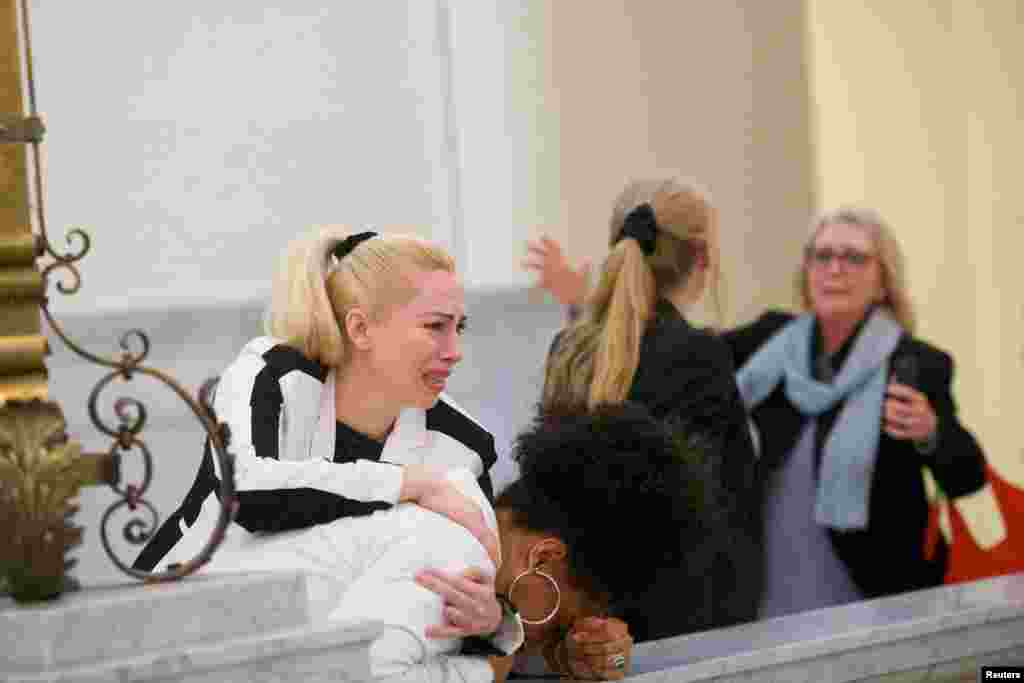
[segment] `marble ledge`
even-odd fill
[[[1024,652],[1024,573],[980,582],[944,587],[638,645],[635,652],[634,669],[628,680],[644,683],[715,681],[721,683],[748,681],[805,681],[902,683],[965,680],[982,664],[1021,663]],[[142,631],[156,630],[145,638],[123,641],[115,653],[107,643],[112,630],[53,630],[81,640],[73,648],[80,653],[92,642],[104,657],[43,664],[23,661],[20,674],[5,666],[0,681],[25,683],[154,681],[193,683],[244,681],[359,681],[367,678],[367,645],[377,631],[374,625],[310,624],[308,605],[303,623],[258,624],[229,633],[211,617],[207,638],[181,638],[158,624],[186,624],[194,607],[186,599],[155,614],[148,611],[164,593],[121,590],[140,602],[136,624]],[[251,575],[230,580],[251,585],[249,591],[229,590],[233,601],[261,604],[251,596],[264,594],[258,584],[276,577]],[[304,575],[282,575],[281,594],[302,607],[306,595]],[[166,595],[214,588],[217,582],[200,580],[169,587]],[[100,605],[111,596],[97,592],[71,599]],[[0,633],[0,655],[18,649]],[[10,617],[11,609],[0,603],[0,617]],[[27,612],[16,610],[23,624]]]
[[[384,628],[380,625],[365,624],[357,626],[337,625],[319,628],[303,627],[227,641],[198,644],[58,670],[0,676],[2,683],[120,683],[150,681],[217,682],[266,680],[310,683],[315,680],[352,682],[369,680],[367,644]]]
[[[729,628],[638,645],[634,660],[639,663],[630,679],[645,683],[704,681],[779,680],[857,681],[904,670],[912,670],[1024,646],[1024,573],[977,582],[958,584],[767,620]]]
[[[749,654],[695,661],[650,660],[627,679],[639,683],[689,683],[711,681],[718,683],[736,683],[752,681],[796,683],[809,682],[850,683],[864,681],[909,680],[945,681],[951,679],[938,674],[944,672],[958,680],[966,674],[973,681],[981,664],[993,664],[1000,653],[1011,651],[1018,657],[1024,652],[1024,619],[1011,619],[999,623],[888,642],[883,641],[858,647],[848,645],[813,654],[793,648],[790,652],[753,652]],[[1021,659],[1011,660],[1019,665]]]
[[[209,643],[223,644],[239,639],[307,627],[310,621],[306,577],[297,571],[217,577],[193,577],[185,581],[153,585],[131,584],[90,588],[65,595],[55,602],[31,606],[18,606],[9,598],[0,599],[0,673],[31,674],[107,664],[144,653],[180,650]]]

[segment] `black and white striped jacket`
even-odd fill
[[[488,500],[493,503],[493,486],[488,472],[497,459],[493,436],[442,394],[436,405],[428,410],[404,409],[376,461],[338,445],[334,397],[334,371],[306,358],[301,352],[267,336],[251,340],[220,377],[214,401],[215,414],[230,427],[229,451],[235,456],[238,513],[224,545],[240,532],[268,532],[309,527],[349,516],[366,515],[397,503],[402,480],[401,465],[420,463],[450,468],[465,467],[473,473]],[[164,524],[135,561],[134,568],[151,571],[161,564],[184,562],[196,556],[209,539],[219,514],[217,465],[207,442],[199,472],[182,505]]]

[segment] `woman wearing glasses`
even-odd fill
[[[946,552],[943,541],[931,560],[926,559],[925,544],[928,510],[921,469],[927,466],[948,498],[976,492],[984,483],[984,455],[972,435],[960,424],[951,390],[953,360],[946,353],[913,336],[914,316],[905,283],[901,249],[884,220],[873,211],[846,207],[815,219],[796,284],[806,312],[798,316],[769,312],[750,325],[725,334],[738,368],[737,383],[758,429],[767,476],[764,511],[766,559],[765,593],[760,616],[770,617],[937,585],[943,580]]]
[[[954,361],[947,353],[914,337],[914,315],[904,279],[902,252],[889,227],[875,211],[845,207],[814,219],[796,284],[805,314],[767,312],[750,325],[722,333],[738,368],[737,383],[759,433],[760,462],[765,480],[763,521],[766,562],[760,617],[770,617],[941,584],[946,567],[946,548],[940,536],[932,553],[924,550],[929,511],[920,468],[926,466],[949,499],[979,491],[984,482],[984,456],[976,440],[959,422],[951,388]],[[560,251],[548,249],[542,263],[546,286],[565,304],[581,302],[585,289],[583,273],[568,266]]]

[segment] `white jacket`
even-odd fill
[[[497,571],[482,545],[467,530],[444,517],[413,504],[405,503],[366,516],[348,517],[302,530],[262,534],[232,534],[230,545],[221,548],[201,571],[205,574],[299,569],[307,572],[313,623],[328,623],[357,629],[369,625],[379,628],[366,649],[371,680],[401,681],[411,683],[488,682],[494,679],[487,657],[459,655],[460,639],[427,639],[426,627],[444,622],[442,597],[418,585],[414,579],[419,571],[431,567],[455,573],[477,566],[489,572]],[[466,467],[450,470],[449,479],[480,506],[490,527],[497,533],[495,515],[471,472]],[[492,643],[511,654],[524,642],[521,621],[505,620]]]
[[[334,373],[274,339],[263,336],[250,342],[219,378],[213,411],[230,428],[229,452],[235,456],[235,481],[240,507],[224,541],[202,572],[258,571],[285,568],[306,569],[321,578],[335,599],[318,602],[326,618],[354,623],[381,621],[395,624],[395,630],[381,636],[371,649],[374,676],[398,675],[409,681],[490,680],[491,670],[485,657],[455,657],[459,642],[428,641],[422,633],[427,625],[443,623],[440,597],[419,587],[412,579],[417,570],[431,566],[459,571],[474,566],[495,570],[483,547],[462,527],[416,506],[397,503],[402,477],[401,465],[424,463],[448,467],[465,492],[477,501],[496,532],[493,510],[487,500],[492,493],[488,469],[496,460],[492,436],[443,395],[431,410],[408,409],[402,412],[377,461],[362,459],[337,461]],[[135,567],[152,571],[157,565],[184,562],[196,556],[211,536],[219,513],[219,468],[207,445],[200,473],[180,509],[168,519],[137,560]],[[522,623],[509,617],[491,643],[510,654],[523,642]],[[388,583],[382,592],[371,587]]]

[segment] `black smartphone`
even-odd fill
[[[901,355],[893,360],[893,365],[892,380],[898,383],[909,386],[913,388],[917,388],[918,380],[918,365],[916,357],[909,355]]]

